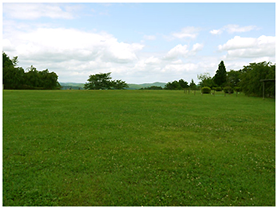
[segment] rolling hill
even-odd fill
[[[129,88],[126,89],[130,90],[134,90],[138,89],[143,88],[154,86],[161,86],[163,89],[166,84],[167,83],[157,82],[155,82],[153,83],[134,84],[128,84]],[[61,87],[62,85],[62,90],[66,90],[71,88],[72,89],[84,89],[84,83],[80,83],[66,82],[60,82]]]

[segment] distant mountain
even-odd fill
[[[159,86],[163,88],[165,87],[166,83],[158,82],[155,82],[153,83],[134,84],[128,84],[129,88],[126,89],[133,90],[154,86]],[[69,88],[74,89],[84,89],[84,83],[80,83],[66,82],[59,82],[62,87],[62,90],[71,89]]]
[[[135,84],[128,84],[129,88],[126,89],[137,89],[149,87],[154,86],[159,86],[163,88],[165,87],[166,83],[158,82],[153,82],[155,83],[151,83]]]
[[[84,83],[78,83],[64,82],[59,82],[62,87],[61,89],[63,90],[72,89],[84,89]]]

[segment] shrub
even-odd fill
[[[232,88],[229,86],[225,87],[223,88],[225,89],[223,89],[225,93],[233,93],[234,92]]]
[[[241,92],[242,91],[241,87],[234,87],[234,90],[237,92]]]
[[[201,90],[202,93],[205,94],[210,94],[211,92],[211,88],[209,87],[203,87]]]
[[[222,91],[222,88],[220,87],[215,87],[215,91]]]

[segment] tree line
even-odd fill
[[[207,73],[197,75],[197,77],[200,81],[198,85],[196,85],[192,78],[190,84],[182,79],[169,82],[165,85],[164,89],[168,90],[174,90],[189,89],[194,90],[206,87],[211,89],[228,91],[230,92],[234,90],[243,92],[247,95],[262,96],[263,90],[262,80],[266,79],[271,82],[266,82],[264,87],[265,89],[266,95],[275,96],[275,70],[276,66],[270,62],[251,63],[248,65],[237,71],[231,69],[228,73],[223,60],[218,64],[218,68],[214,76],[212,77]],[[48,69],[41,71],[36,70],[36,68],[32,66],[26,69],[26,73],[22,67],[17,67],[18,62],[18,58],[17,56],[11,59],[7,56],[5,52],[2,52],[3,60],[3,79],[4,89],[61,89],[61,86],[58,81],[58,75],[54,72],[49,72]],[[124,81],[120,80],[112,80],[111,76],[111,72],[107,73],[101,73],[89,76],[88,82],[84,86],[85,89],[93,89],[97,90],[102,89],[123,89],[128,88],[128,84]],[[163,89],[162,87],[153,86],[142,89],[159,90]]]
[[[262,80],[266,79],[270,81],[265,84],[265,91],[267,95],[271,96],[275,96],[275,72],[276,66],[270,62],[265,62],[267,61],[256,63],[251,63],[248,65],[237,71],[233,70],[227,72],[223,61],[221,61],[215,74],[212,78],[208,73],[197,75],[198,79],[202,81],[199,84],[201,88],[204,87],[208,87],[212,89],[218,89],[223,90],[230,89],[233,93],[233,90],[238,91],[242,91],[245,95],[252,96],[262,96],[263,92],[263,87]]]
[[[18,62],[18,58],[17,56],[10,59],[5,52],[2,52],[3,68],[3,81],[4,89],[60,89],[61,87],[58,81],[58,77],[56,73],[54,72],[49,72],[48,69],[42,71],[38,71],[36,68],[31,65],[31,67],[27,68],[27,72],[26,73],[22,67],[17,67]]]
[[[184,79],[180,79],[179,81],[168,82],[165,86],[164,89],[167,90],[179,90],[186,89],[190,88],[192,90],[196,90],[198,88],[194,81],[193,82],[193,78],[190,83],[189,85],[188,82],[183,80]]]
[[[265,94],[271,96],[275,96],[275,72],[276,66],[270,62],[251,63],[248,65],[237,71],[233,70],[228,71],[227,73],[224,61],[221,61],[218,66],[218,69],[213,77],[208,73],[197,75],[197,77],[200,81],[197,86],[194,82],[192,78],[190,84],[182,79],[169,82],[165,85],[164,89],[169,90],[174,90],[189,89],[193,90],[206,88],[204,89],[209,92],[212,90],[221,91],[232,93],[235,91],[238,92],[244,92],[245,95],[252,96],[262,96],[263,92],[263,87],[262,80],[268,79],[268,82],[265,82]],[[162,89],[161,87],[159,88],[152,87],[144,89]]]

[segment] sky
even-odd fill
[[[275,63],[275,3],[189,3],[185,2],[171,3],[95,3],[91,2],[83,3],[42,3],[38,2],[26,3],[15,3],[3,2],[2,7],[2,50],[11,58],[18,55],[18,65],[26,70],[32,65],[39,71],[47,69],[57,74],[59,82],[67,82],[86,83],[90,75],[110,72],[113,80],[119,79],[134,84],[158,82],[171,82],[175,80],[183,79],[189,83],[193,79],[195,83],[199,82],[197,75],[207,73],[214,76],[219,64],[223,60],[227,71],[241,69],[249,63],[267,61]]]

